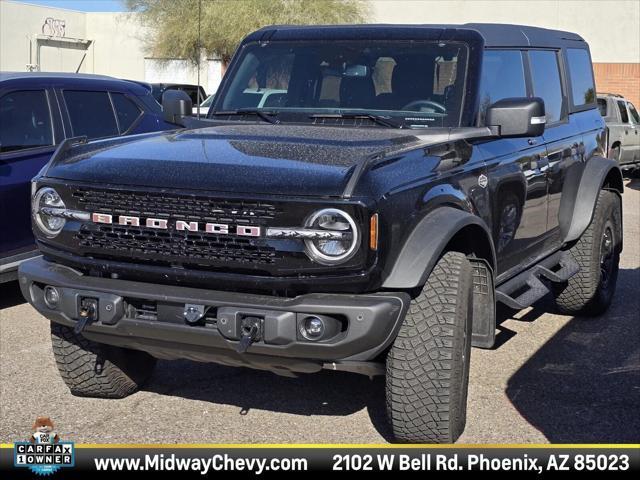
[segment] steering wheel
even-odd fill
[[[431,107],[439,111],[444,114],[447,110],[445,106],[437,102],[429,100],[416,100],[409,103],[402,108],[402,110],[416,111],[420,111],[424,107]]]

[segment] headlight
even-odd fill
[[[307,228],[321,231],[334,232],[338,232],[342,234],[340,238],[330,238],[324,239],[320,238],[310,239],[305,239],[305,244],[307,253],[310,258],[319,263],[326,265],[331,265],[344,262],[352,257],[358,249],[359,241],[359,233],[355,221],[344,211],[337,209],[330,208],[318,211],[309,217],[306,223]]]
[[[49,215],[45,212],[50,209],[65,209],[65,204],[55,190],[49,187],[44,187],[37,191],[32,202],[32,211],[37,227],[48,237],[54,237],[60,233],[64,226],[66,221],[64,217]]]

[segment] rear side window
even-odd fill
[[[32,90],[28,91],[17,91],[6,94],[0,98],[0,152],[7,152],[25,149],[53,145],[53,140],[50,113],[46,95],[44,90]]]
[[[570,49],[566,49],[571,82],[571,91],[574,106],[578,107],[594,103],[595,101],[595,89],[591,61],[587,50],[581,49]]]
[[[120,129],[120,133],[124,133],[131,128],[134,123],[141,115],[141,111],[137,105],[123,94],[119,93],[111,93],[112,99],[117,116]]]
[[[112,136],[119,134],[113,109],[107,92],[87,91],[76,91],[64,90],[64,96],[65,102],[68,110],[74,135],[78,136],[85,135],[90,139]]]
[[[597,101],[598,108],[601,115],[601,116],[606,117],[607,115],[607,103],[606,99],[599,98]]]
[[[638,112],[632,103],[628,103],[628,106],[629,112],[632,118],[633,123],[637,125],[640,124],[640,116]]]
[[[561,81],[556,52],[552,51],[532,50],[529,55],[531,69],[533,92],[534,96],[542,98],[545,104],[545,111],[547,123],[550,124],[558,121],[562,118],[563,110],[563,99]]]
[[[501,99],[513,97],[527,97],[523,62],[521,52],[514,50],[489,50],[484,53],[482,72],[479,104],[480,106],[480,124],[483,125],[488,107],[497,101]]]
[[[621,101],[617,101],[617,105],[620,113],[620,118],[622,123],[629,123],[629,119],[626,107],[625,102]]]

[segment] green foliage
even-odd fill
[[[368,13],[366,3],[362,0],[201,0],[201,45],[203,53],[210,56],[219,56],[225,63],[229,61],[240,41],[249,33],[266,25],[283,24],[339,24],[362,23],[366,18]],[[152,32],[148,40],[148,48],[151,54],[158,58],[184,58],[196,62],[198,55],[198,0],[126,0],[127,7],[132,11],[138,12],[140,21]]]

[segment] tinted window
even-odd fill
[[[5,152],[41,146],[53,145],[50,115],[45,91],[39,90],[37,91],[19,91],[6,94],[0,100],[0,151]]]
[[[632,103],[628,103],[628,106],[629,112],[632,118],[633,123],[638,124],[640,124],[640,116],[638,112]]]
[[[119,93],[113,93],[111,94],[118,120],[120,129],[120,133],[126,132],[138,118],[141,112],[137,105],[123,94]]]
[[[571,82],[571,90],[574,106],[580,106],[593,103],[595,100],[595,91],[591,61],[587,50],[581,49],[567,49],[567,56]]]
[[[552,51],[534,51],[529,52],[534,96],[543,98],[545,105],[545,111],[547,123],[554,123],[561,119],[563,102],[561,82],[559,68],[557,60],[557,53]]]
[[[626,107],[625,102],[621,101],[617,101],[618,108],[620,113],[620,118],[622,123],[629,123],[629,119]]]
[[[85,135],[90,139],[118,135],[118,131],[116,121],[111,103],[107,92],[75,91],[65,90],[64,95],[65,101],[70,118],[74,135],[76,136]]]
[[[607,116],[607,103],[606,99],[600,98],[597,101],[598,108],[600,113],[603,117]]]
[[[522,55],[520,51],[500,51],[488,50],[484,54],[480,92],[480,114],[481,124],[484,124],[484,120],[487,108],[500,99],[514,97],[527,97]]]

